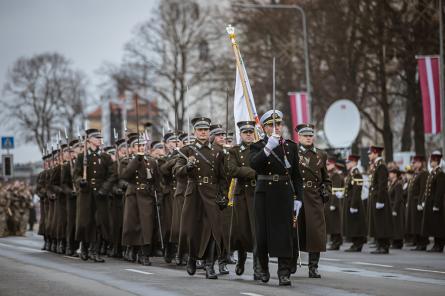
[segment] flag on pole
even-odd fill
[[[306,92],[289,92],[291,110],[292,124],[294,126],[305,123],[309,123],[311,119],[310,120],[309,103],[308,98]],[[298,141],[298,133],[293,128],[293,137],[294,141]]]
[[[439,56],[417,56],[418,64],[419,79],[422,97],[424,128],[424,132],[428,134],[436,134],[440,133],[442,129],[441,122],[441,108],[440,85],[440,65],[439,67],[440,60]]]
[[[240,121],[246,121],[255,120],[258,126],[260,124],[259,119],[254,100],[250,84],[245,67],[243,62],[241,62],[241,70],[245,79],[245,83],[249,97],[248,100],[250,104],[252,111],[253,119],[251,119],[246,101],[244,97],[243,87],[238,67],[236,73],[236,81],[234,95],[234,116],[236,132],[236,139],[237,143],[240,143],[240,138],[239,129],[236,123]]]

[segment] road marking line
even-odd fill
[[[384,267],[391,268],[394,266],[388,265],[378,264],[363,262],[352,262],[352,264],[364,265],[373,266]]]
[[[69,259],[80,260],[80,258],[78,257],[66,256],[62,256]]]
[[[263,296],[263,295],[255,293],[245,292],[240,292],[240,294],[250,296]]]
[[[342,261],[339,259],[325,258],[320,258],[320,260],[331,261]]]
[[[153,273],[142,271],[134,269],[126,269],[124,270],[137,273],[149,275],[153,275]]]
[[[427,272],[434,273],[445,274],[445,271],[428,270],[423,269],[411,268],[405,268],[406,270],[417,271]]]
[[[9,244],[0,243],[1,246],[10,247],[8,248],[18,249],[26,251],[35,252],[43,253],[47,252],[47,251],[35,249],[25,247],[15,246],[7,245]]]

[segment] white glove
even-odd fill
[[[294,200],[294,210],[296,214],[297,218],[299,214],[299,212],[302,206],[302,202],[298,200]]]
[[[383,209],[384,207],[384,203],[381,203],[377,202],[376,205],[376,209]]]
[[[423,206],[419,204],[417,206],[417,210],[419,211],[423,211]]]
[[[332,205],[329,207],[330,211],[335,211],[336,209],[336,207]]]
[[[354,208],[349,208],[350,213],[353,214],[358,213],[358,209]]]
[[[397,212],[393,211],[392,212],[392,216],[396,217],[397,216]]]
[[[339,191],[335,193],[335,194],[338,199],[342,199],[344,195],[344,192]]]
[[[433,212],[438,212],[439,210],[440,209],[434,206],[433,207]]]
[[[423,203],[421,205],[423,209],[425,206],[425,202],[421,202]]]
[[[267,149],[272,150],[278,146],[279,144],[280,136],[275,134],[272,134],[268,139],[266,146]]]

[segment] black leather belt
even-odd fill
[[[289,176],[287,175],[281,175],[275,174],[273,175],[258,175],[257,178],[258,181],[272,181],[276,182],[281,181],[289,181]]]

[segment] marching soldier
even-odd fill
[[[1,186],[1,183],[0,185],[0,237],[3,237],[8,235],[8,227],[7,223],[8,219],[11,214],[10,205],[10,197],[7,191],[7,186]]]
[[[121,178],[126,181],[128,185],[125,196],[122,244],[130,246],[134,249],[140,248],[142,256],[139,261],[142,265],[151,266],[150,257],[151,249],[150,249],[153,239],[155,210],[157,194],[159,192],[160,178],[156,161],[146,155],[146,144],[145,139],[141,139],[137,137],[129,138],[129,145],[137,151],[121,174]]]
[[[83,148],[80,141],[77,139],[70,141],[69,145],[70,151],[67,160],[68,161],[63,170],[62,181],[64,188],[65,193],[67,197],[66,204],[66,250],[65,254],[68,256],[77,256],[76,251],[79,247],[79,242],[75,240],[76,220],[76,211],[77,195],[78,189],[74,185],[73,179],[74,167],[78,154],[80,154]]]
[[[391,242],[391,248],[396,249],[400,249],[403,247],[404,231],[404,214],[405,206],[403,194],[403,187],[401,177],[401,171],[396,167],[389,170],[389,191],[388,191],[392,213],[393,220],[394,234],[393,238]]]
[[[116,177],[115,181],[113,185],[110,197],[110,242],[111,244],[110,257],[121,258],[123,253],[122,244],[123,211],[123,200],[125,192],[127,188],[127,183],[119,177],[120,175],[125,157],[126,153],[126,143],[125,139],[120,139],[115,142],[115,147],[116,151],[115,158],[113,163],[113,167],[114,173]]]
[[[254,252],[254,279],[259,281],[259,270],[256,247],[255,236],[254,199],[254,192],[256,184],[256,172],[251,168],[249,163],[250,147],[254,140],[255,121],[241,121],[237,123],[240,131],[241,144],[235,146],[229,150],[229,157],[227,158],[228,166],[228,172],[231,178],[236,178],[233,201],[233,222],[231,225],[231,250],[237,250],[238,256],[237,264],[235,269],[236,275],[242,275],[244,272],[244,267],[247,257],[247,252]]]
[[[351,247],[345,250],[345,252],[361,252],[363,244],[366,242],[367,231],[365,207],[361,198],[362,193],[363,177],[358,167],[358,163],[360,156],[351,154],[348,158],[346,165],[348,171],[348,175],[345,182],[344,203],[344,208],[343,232],[346,238],[351,239],[352,243]]]
[[[229,274],[229,271],[227,267],[228,262],[230,258],[230,231],[232,215],[232,210],[230,206],[222,210],[222,222],[223,236],[223,249],[218,261],[219,273],[222,275]],[[227,170],[225,166],[225,160],[228,154],[228,150],[226,146],[226,133],[223,128],[221,124],[212,124],[210,127],[210,141],[217,151],[224,156],[220,159],[224,162],[220,165],[224,168],[224,179],[222,180],[225,188],[224,190],[228,192],[228,187],[230,182],[228,179]]]
[[[181,227],[186,240],[181,240],[181,244],[186,244],[189,256],[187,264],[187,271],[189,275],[194,275],[196,271],[196,260],[205,258],[205,264],[206,278],[211,279],[217,279],[214,267],[216,253],[221,254],[222,249],[223,231],[221,223],[221,208],[227,205],[227,200],[224,195],[223,188],[221,181],[225,179],[221,159],[223,155],[217,151],[213,145],[209,142],[209,130],[211,119],[203,117],[193,118],[192,122],[196,138],[196,142],[190,145],[185,146],[180,150],[183,157],[178,158],[176,174],[187,174],[188,180],[181,220]]]
[[[257,246],[257,254],[261,271],[260,278],[262,282],[268,282],[270,277],[268,265],[268,257],[278,257],[278,276],[280,285],[291,285],[290,276],[294,248],[293,241],[293,220],[298,214],[303,198],[302,180],[298,164],[298,146],[293,142],[282,137],[282,124],[283,114],[279,111],[270,110],[263,115],[260,120],[266,134],[264,139],[250,145],[250,166],[256,171],[257,179],[255,190],[255,230]]]
[[[314,125],[310,124],[301,124],[296,127],[299,138],[299,161],[301,173],[303,180],[303,186],[304,190],[302,211],[298,218],[299,241],[301,250],[309,253],[309,278],[320,278],[321,276],[318,272],[318,265],[320,257],[320,252],[326,252],[326,226],[324,214],[324,206],[329,200],[330,195],[332,191],[330,178],[326,168],[327,158],[327,154],[314,146],[314,136],[315,134]]]
[[[439,151],[434,151],[430,157],[431,172],[429,173],[421,205],[423,210],[423,215],[421,232],[423,237],[434,237],[434,246],[427,252],[443,252],[445,241],[444,208],[445,186],[445,175],[440,166],[442,155]]]
[[[42,246],[41,250],[47,250],[48,239],[45,233],[45,222],[47,213],[45,210],[47,206],[48,198],[46,192],[45,175],[47,174],[49,165],[48,162],[48,155],[44,155],[42,158],[43,162],[43,170],[38,174],[36,182],[36,192],[39,197],[40,201],[40,219],[39,223],[38,234],[43,236],[44,241],[44,245]]]
[[[76,234],[76,240],[81,242],[81,259],[86,261],[90,257],[88,253],[88,248],[91,247],[91,258],[96,262],[104,262],[100,255],[100,249],[104,238],[108,237],[106,225],[108,217],[107,211],[108,195],[111,189],[113,177],[113,163],[111,158],[107,153],[102,153],[100,149],[102,137],[98,129],[87,129],[86,134],[84,153],[79,154],[75,167],[74,178],[79,190],[77,201]]]
[[[176,265],[185,265],[186,263],[185,256],[188,251],[186,243],[181,243],[186,241],[186,237],[183,228],[181,224],[181,220],[185,198],[185,193],[187,186],[187,174],[185,170],[178,169],[177,163],[179,158],[176,157],[175,164],[172,168],[172,172],[175,178],[176,182],[176,190],[175,190],[173,214],[172,227],[170,241],[173,243],[177,243],[178,247],[176,257]],[[191,135],[183,134],[180,138],[184,146],[190,145],[194,143],[195,137]]]
[[[336,157],[329,157],[327,163],[327,168],[329,176],[332,182],[332,193],[330,197],[329,202],[325,204],[326,231],[330,238],[331,244],[327,250],[339,250],[343,242],[342,235],[342,206],[341,199],[343,198],[344,188],[344,179],[341,173],[337,168],[337,161]]]
[[[177,247],[174,243],[170,242],[171,230],[172,227],[173,213],[174,196],[176,188],[176,181],[172,173],[172,168],[176,161],[177,153],[177,149],[181,149],[182,143],[179,139],[180,131],[169,131],[164,136],[165,147],[168,153],[166,156],[158,159],[158,163],[162,177],[161,181],[163,194],[162,193],[161,214],[162,228],[165,247],[164,254],[164,259],[166,263],[171,263]]]
[[[52,152],[52,167],[48,177],[49,177],[50,204],[49,207],[49,233],[51,242],[49,251],[56,253],[58,244],[57,243],[57,228],[56,230],[57,212],[56,201],[60,183],[59,155],[59,150],[57,149]]]
[[[416,247],[412,250],[419,251],[425,251],[428,243],[428,238],[421,235],[421,226],[422,222],[423,208],[421,205],[428,175],[428,171],[424,169],[425,157],[423,156],[417,155],[413,157],[413,163],[414,173],[412,178],[408,182],[407,196],[406,213],[406,234],[413,236],[413,241]]]
[[[375,146],[371,146],[368,153],[371,164],[370,177],[371,179],[370,184],[368,205],[369,219],[368,228],[369,226],[369,236],[374,237],[378,248],[370,253],[374,254],[388,254],[389,252],[390,240],[392,239],[394,232],[393,227],[392,212],[388,192],[388,170],[382,157],[383,147]]]

